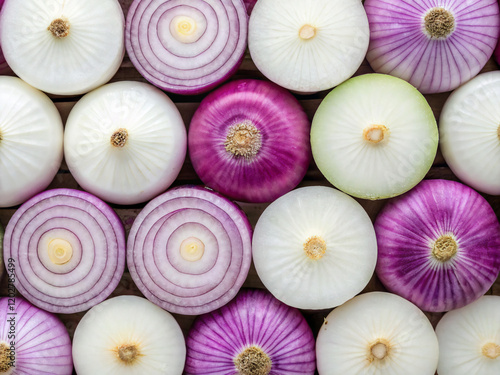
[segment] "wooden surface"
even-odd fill
[[[200,101],[206,95],[190,96],[190,97],[168,94],[176,104],[187,126]],[[446,165],[439,151],[432,168],[426,177],[431,179],[440,178],[458,180]],[[69,172],[64,161],[57,175],[48,189],[62,187],[79,189],[78,185]],[[132,80],[146,82],[135,69],[126,55],[123,63],[112,81]],[[130,207],[111,205],[120,217],[128,233],[134,219],[144,205]],[[321,92],[313,95],[303,96],[297,96],[311,120],[321,100],[329,92]],[[188,158],[173,186],[177,186],[185,184],[201,184],[192,167]],[[237,73],[232,79],[245,78],[265,78],[258,72],[247,53],[246,57]],[[119,285],[111,296],[128,294],[141,295],[126,270]],[[322,185],[331,186],[312,163],[306,176],[299,186]],[[315,335],[318,331],[329,310],[320,311],[302,311],[312,328]],[[64,120],[79,97],[64,98],[60,97],[52,97]],[[425,95],[432,108],[437,119],[449,93]],[[241,204],[253,226],[267,205],[263,204]],[[84,313],[79,314],[59,315],[72,337],[75,328]],[[386,201],[368,201],[358,199],[373,220]],[[244,287],[264,288],[252,266]],[[184,332],[188,331],[195,317],[175,315]],[[16,208],[0,209],[0,223],[5,227]],[[492,206],[499,218],[500,216],[500,197],[483,195]],[[374,276],[364,291],[385,290],[375,276]],[[356,73],[358,75],[372,72],[366,60]],[[498,65],[491,59],[482,71],[499,70]],[[7,283],[5,275],[1,282],[0,295],[7,295]],[[500,278],[491,289],[489,293],[500,295]],[[434,326],[443,314],[427,314]],[[119,0],[126,12],[132,0]]]

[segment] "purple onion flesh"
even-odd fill
[[[389,202],[378,216],[374,224],[379,248],[378,260],[376,271],[378,276],[387,289],[409,300],[425,311],[441,312],[462,307],[474,301],[484,294],[494,283],[500,271],[500,225],[494,211],[486,200],[471,188],[457,182],[444,180],[424,180],[411,191]]]

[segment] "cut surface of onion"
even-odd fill
[[[127,251],[127,264],[133,280],[146,298],[168,311],[188,315],[196,315],[214,310],[227,303],[236,295],[247,276],[251,261],[251,225],[243,212],[238,206],[219,194],[205,188],[190,186],[183,186],[164,193],[147,204],[134,221],[128,238]]]
[[[82,188],[109,202],[128,205],[144,202],[165,191],[174,181],[182,167],[186,155],[187,143],[186,129],[180,113],[172,101],[162,92],[149,84],[129,81],[122,81],[103,86],[84,96],[72,109],[66,124],[64,139],[64,147],[65,159],[72,174]]]
[[[33,304],[50,312],[71,314],[85,310],[107,298],[119,283],[125,267],[125,233],[121,221],[114,211],[102,201],[86,192],[69,189],[56,189],[43,192],[24,203],[14,214],[6,227],[4,241],[4,261],[15,260],[15,288]]]
[[[21,297],[10,298],[4,297],[0,299],[0,374],[5,375],[27,375],[31,374],[44,375],[71,375],[73,371],[72,350],[70,338],[65,326],[56,316],[32,305]]]
[[[439,350],[438,340],[431,324],[425,315],[415,305],[396,295],[382,292],[372,292],[357,296],[334,310],[326,317],[317,337],[316,350],[318,371],[320,375],[358,375],[362,374],[379,375],[395,374],[416,375],[434,375],[438,364]]]
[[[297,186],[306,174],[311,158],[309,135],[310,123],[305,112],[296,99],[286,90],[270,82],[246,79],[230,82],[208,95],[201,103],[194,115],[189,128],[189,147],[190,159],[197,174],[206,185],[232,199],[249,202],[270,202]]]
[[[369,37],[369,28],[366,14],[361,1],[355,0],[259,0],[252,11],[249,24],[249,48],[252,59],[259,70],[270,80],[287,89],[307,93],[329,89],[339,84],[352,76],[360,66],[368,49]]]
[[[500,133],[500,70],[481,74],[457,89],[447,100],[441,113],[439,129],[440,133],[440,146],[443,156],[455,175],[468,185],[479,191],[493,195],[500,195]]]
[[[288,306],[278,301],[269,292],[262,290],[242,289],[235,299],[218,310],[198,317],[189,332],[186,342],[187,348],[185,375],[236,375],[290,375],[294,374],[313,375],[315,368],[314,336],[305,319],[297,309]]]
[[[311,131],[311,140],[313,157],[322,174],[334,185],[341,190],[358,198],[373,199],[390,198],[404,193],[420,182],[432,166],[438,148],[438,130],[435,117],[425,98],[412,86],[399,78],[380,74],[367,74],[350,79],[330,92],[320,105],[313,119]]]
[[[0,207],[7,207],[19,204],[46,188],[53,179],[59,169],[63,155],[63,125],[59,112],[51,100],[44,94],[16,77],[0,76]]]
[[[389,74],[402,78],[415,86],[423,93],[436,93],[450,91],[477,75],[492,55],[500,32],[500,19],[498,2],[494,0],[465,1],[461,0],[430,0],[426,1],[414,0],[365,0],[365,7],[370,24],[370,45],[367,56],[368,62],[376,72]]]
[[[168,0],[134,0],[128,12],[126,26],[126,48],[132,62],[136,68],[149,82],[166,91],[187,95],[205,92],[218,85],[236,72],[243,58],[247,44],[248,15],[243,0],[192,0],[188,1]]]
[[[372,277],[375,267],[377,255],[377,245],[372,222],[362,206],[349,196],[332,188],[316,186],[296,189],[279,198],[266,208],[256,224],[252,248],[254,265],[259,276],[266,288],[278,299],[290,306],[306,309],[322,309],[338,306],[362,291]]]
[[[468,375],[472,374],[491,375],[496,375],[500,373],[500,296],[482,296],[481,298],[467,306],[447,313],[440,320],[436,328],[436,332],[439,343],[440,356],[438,366],[438,375]]]
[[[424,311],[441,312],[465,306],[482,296],[494,283],[500,271],[500,225],[494,211],[486,200],[471,188],[457,182],[444,180],[425,180],[405,195],[389,202],[376,218],[375,225],[379,250],[376,273],[383,284],[391,291],[398,294],[414,303]]]
[[[184,336],[179,325],[172,315],[144,298],[125,295],[109,299],[95,306],[86,313],[79,323],[74,333],[73,346],[73,356],[76,372],[80,375],[181,375],[184,367],[186,352]]]

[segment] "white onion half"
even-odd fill
[[[249,24],[249,48],[252,59],[258,68],[267,78],[281,86],[291,90],[302,92],[314,92],[332,88],[352,76],[360,66],[367,52],[369,41],[369,29],[367,16],[360,0],[259,0],[252,11]]]
[[[434,375],[438,363],[439,349],[437,338],[432,326],[426,316],[415,305],[396,295],[382,292],[371,292],[356,297],[331,312],[326,318],[319,332],[316,344],[317,366],[319,375]]]
[[[45,92],[62,95],[73,95],[85,93],[107,82],[118,70],[124,55],[124,15],[119,2],[114,0],[23,0],[21,1],[6,1],[2,10],[2,20],[0,33],[2,50],[9,65],[18,76],[31,85]]]
[[[359,293],[368,283],[374,271],[377,257],[377,246],[374,229],[371,220],[360,204],[347,195],[332,188],[316,186],[297,189],[279,198],[268,206],[257,222],[253,238],[253,259],[257,273],[268,290],[277,298],[288,305],[298,308],[309,309],[320,309],[338,306]]]
[[[444,158],[455,175],[468,185],[479,191],[493,195],[500,195],[500,70],[481,74],[458,89],[448,98],[441,113],[439,128],[440,132],[440,145]]]
[[[51,100],[44,94],[16,77],[0,76],[0,207],[7,207],[19,204],[46,188],[53,179],[59,169],[63,155],[63,125],[59,112]]]
[[[65,145],[64,149],[66,161],[73,176],[84,189],[109,202],[120,204],[135,204],[149,200],[167,189],[175,179],[182,167],[186,155],[187,143],[186,129],[181,116],[176,106],[163,92],[149,84],[127,81],[123,81],[106,85],[87,94],[74,106],[67,120],[64,139]]]
[[[183,370],[186,354],[185,340],[179,325],[171,314],[143,298],[135,296],[119,296],[105,301],[89,310],[79,323],[75,331],[73,341],[73,361],[78,375],[181,375]]]

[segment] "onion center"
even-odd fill
[[[54,264],[58,265],[62,265],[68,263],[71,259],[73,254],[73,250],[71,245],[68,241],[61,239],[54,239],[48,243],[48,254],[50,259]]]
[[[308,24],[306,24],[302,26],[299,31],[299,37],[303,40],[309,40],[313,39],[316,35],[317,30],[315,27]]]
[[[500,124],[497,129],[497,134],[499,141],[500,139]],[[2,140],[1,131],[0,133],[0,141]]]
[[[369,348],[368,359],[370,363],[376,360],[382,361],[383,360],[389,355],[391,346],[390,345],[388,341],[384,339],[378,339],[376,342],[369,346]]]
[[[488,358],[493,359],[495,359],[500,356],[500,346],[494,343],[491,342],[486,344],[482,347],[482,354]]]
[[[317,236],[313,236],[308,238],[304,245],[304,250],[306,254],[309,258],[314,260],[318,260],[322,258],[326,252],[326,243],[321,237]]]
[[[441,38],[445,38],[449,36],[454,30],[455,26],[455,18],[451,12],[443,8],[439,7],[436,7],[429,10],[424,19],[425,28],[429,36],[436,39]]]
[[[196,33],[197,29],[197,25],[196,20],[188,16],[183,16],[179,15],[174,17],[170,23],[170,31],[173,37],[177,40],[182,43],[192,43],[197,41],[202,34],[203,33]]]
[[[363,131],[363,137],[366,141],[370,143],[375,144],[382,142],[383,140],[388,138],[389,132],[389,131],[387,127],[383,125],[379,125],[375,124],[376,125],[371,125],[366,127]]]
[[[238,375],[267,375],[270,373],[272,366],[272,362],[268,355],[261,349],[255,346],[250,346],[242,352],[234,359],[234,363],[238,371]]]
[[[183,240],[180,246],[180,253],[183,259],[193,262],[201,259],[204,253],[205,246],[203,242],[197,238],[194,237],[190,237],[184,240]]]
[[[241,156],[246,158],[250,158],[256,156],[260,149],[262,144],[262,138],[261,133],[252,123],[240,123],[242,124],[237,124],[230,127],[224,145],[226,150],[236,156]]]
[[[124,147],[128,139],[128,132],[125,128],[120,128],[111,135],[111,137],[110,141],[111,145],[115,147],[120,148]]]
[[[48,29],[52,34],[54,37],[59,38],[64,38],[69,35],[70,25],[70,24],[67,19],[59,18],[54,20],[53,20],[49,26]]]
[[[11,358],[11,354],[10,347],[5,343],[3,341],[0,345],[0,373],[3,373],[8,371],[11,367],[11,362],[12,364]]]
[[[133,365],[138,359],[141,355],[137,345],[132,344],[132,345],[128,344],[130,345],[121,345],[121,346],[117,348],[116,353],[117,351],[117,357],[126,365]]]
[[[458,249],[458,245],[452,236],[448,235],[444,235],[437,239],[433,246],[432,255],[439,261],[444,262],[448,261],[456,255]]]

